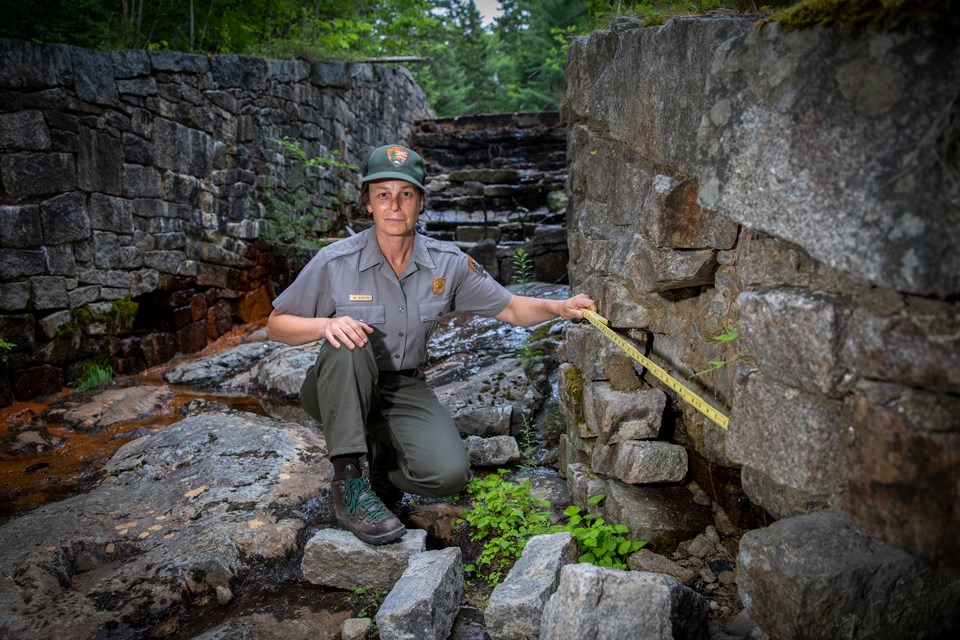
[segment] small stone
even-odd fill
[[[230,588],[225,585],[218,585],[216,588],[216,600],[219,605],[224,606],[230,603],[234,597]]]
[[[709,541],[715,545],[720,544],[720,538],[718,532],[714,526],[711,525],[706,527],[704,535]]]
[[[366,638],[371,626],[371,618],[349,618],[343,622],[340,630],[341,640],[362,640]]]
[[[708,584],[714,583],[717,581],[717,577],[709,567],[704,567],[700,572],[700,576],[703,581]]]
[[[734,583],[736,580],[736,573],[733,571],[724,571],[719,574],[718,579],[721,584],[725,586]]]

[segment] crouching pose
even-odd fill
[[[426,341],[444,313],[466,311],[525,327],[555,318],[582,319],[581,307],[596,310],[595,302],[583,294],[561,301],[513,295],[454,245],[423,236],[414,230],[424,206],[424,171],[421,156],[402,145],[388,145],[373,150],[362,170],[361,204],[374,219],[374,227],[321,249],[276,301],[266,329],[271,339],[295,345],[323,339],[315,364],[309,369],[300,391],[303,409],[322,424],[335,474],[332,487],[337,523],[369,544],[383,544],[399,538],[407,531],[391,510],[398,506],[404,492],[439,497],[458,494],[471,477],[468,457],[454,422],[427,384],[421,368],[427,357]],[[368,456],[369,477],[362,473],[361,456]]]

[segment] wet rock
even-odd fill
[[[846,637],[878,637],[915,638],[942,637],[960,628],[960,610],[956,605],[960,598],[960,580],[949,583],[935,576],[927,565],[899,549],[864,535],[836,510],[826,510],[818,513],[781,520],[766,528],[747,532],[742,538],[738,563],[740,596],[751,618],[771,637],[833,638]]]
[[[471,435],[465,439],[465,444],[472,466],[487,467],[512,464],[520,460],[521,456],[516,439],[509,435],[488,437],[485,438]]]
[[[247,574],[256,556],[258,562],[284,558],[297,549],[297,536],[304,523],[284,515],[329,485],[331,467],[321,455],[325,447],[324,439],[312,430],[256,416],[207,414],[192,417],[122,446],[103,471],[103,479],[86,493],[35,510],[0,527],[4,544],[0,550],[0,608],[7,613],[0,621],[0,636],[21,638],[92,637],[109,628],[142,638],[185,605],[185,599],[199,599]]]
[[[252,381],[256,389],[268,397],[281,397],[293,400],[299,400],[300,389],[307,371],[315,362],[320,345],[317,341],[303,345],[291,346],[281,348],[269,354],[257,368],[256,373]]]
[[[440,542],[441,546],[447,547],[452,544],[455,527],[453,523],[462,517],[460,508],[446,503],[438,503],[417,507],[410,514],[407,520],[412,527],[426,531],[428,535],[428,539],[432,538]]]
[[[568,532],[549,535],[540,535],[531,537],[524,548],[521,556],[502,582],[494,589],[484,613],[487,630],[493,640],[536,640],[540,634],[541,615],[545,604],[557,587],[562,567],[575,561],[577,556],[577,544]]]
[[[342,624],[349,618],[350,612],[333,612],[326,610],[315,611],[312,607],[297,607],[285,611],[283,616],[278,616],[273,613],[254,613],[230,620],[212,629],[194,637],[194,640],[340,640]]]
[[[444,640],[448,637],[459,609],[463,591],[463,570],[460,547],[451,547],[443,550],[418,553],[410,558],[409,565],[386,598],[376,616],[378,631],[382,640]]]
[[[167,383],[202,387],[210,387],[234,378],[258,364],[269,354],[280,347],[280,343],[270,342],[253,342],[231,348],[207,357],[187,361],[168,370],[162,376]],[[235,383],[229,387],[239,386]]]
[[[418,529],[409,530],[399,541],[389,544],[374,546],[361,541],[348,531],[331,528],[319,531],[307,542],[301,567],[305,579],[315,584],[349,590],[371,586],[382,588],[391,588],[405,570],[410,557],[425,550],[426,532]]]
[[[557,590],[548,602],[543,613],[540,638],[544,640],[564,640],[571,638],[586,640],[607,640],[635,638],[673,640],[693,639],[702,640],[706,638],[708,606],[701,596],[672,577],[657,573],[627,572],[585,564],[573,564],[563,567]]]
[[[69,428],[86,431],[99,431],[120,423],[143,419],[161,412],[165,404],[174,396],[168,388],[150,386],[107,389],[80,403],[75,400],[67,402],[61,417],[63,424]]]
[[[519,360],[514,358],[505,358],[483,368],[475,375],[466,380],[446,384],[435,389],[437,396],[453,417],[461,434],[465,437],[470,435],[485,436],[509,435],[511,426],[519,426],[523,416],[532,414],[542,403],[542,397],[527,377]]]
[[[665,574],[672,576],[685,585],[691,585],[697,576],[696,572],[690,570],[683,567],[664,556],[647,549],[641,549],[629,557],[627,563],[631,570]]]

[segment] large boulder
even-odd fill
[[[624,640],[636,638],[647,640],[706,640],[708,608],[706,601],[700,595],[670,576],[655,573],[629,572],[586,564],[573,564],[563,567],[557,589],[548,602],[543,612],[540,635],[541,640],[565,640],[573,637],[582,640]]]
[[[779,521],[767,528],[746,532],[741,541],[738,562],[739,573],[738,582],[741,599],[751,618],[771,637],[798,637],[815,639],[860,638],[917,638],[946,637],[960,628],[960,581],[948,582],[934,575],[929,567],[903,551],[867,536],[835,510],[826,510],[810,515],[798,516]]]
[[[325,441],[315,431],[250,414],[208,413],[194,416],[124,445],[103,470],[103,478],[87,492],[40,508],[0,527],[3,544],[0,550],[0,600],[0,636],[21,638],[92,637],[108,632],[142,637],[177,613],[187,602],[210,596],[244,577],[255,562],[283,559],[296,551],[303,521],[288,514],[327,487],[333,471],[324,457]]]

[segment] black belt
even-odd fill
[[[385,373],[389,374],[398,375],[406,377],[416,377],[420,372],[420,368],[411,368],[413,369],[393,370],[384,370],[380,372],[381,374]]]

